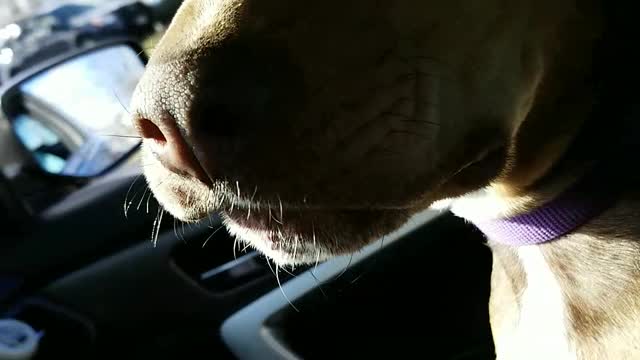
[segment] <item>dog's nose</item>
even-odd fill
[[[196,178],[204,182],[208,182],[208,177],[197,160],[194,154],[177,127],[175,122],[168,114],[163,117],[158,117],[153,121],[143,117],[133,117],[134,125],[144,142],[144,144],[150,151],[160,162],[164,166],[175,173]]]
[[[294,69],[290,68],[286,53],[268,48],[256,49],[234,42],[213,49],[204,48],[198,53],[173,54],[165,49],[155,53],[138,85],[133,99],[132,111],[142,116],[135,119],[136,127],[150,149],[168,169],[200,178],[206,172],[208,180],[213,181],[230,177],[230,172],[237,168],[239,158],[254,153],[267,151],[275,157],[280,145],[268,141],[269,137],[263,135],[277,132],[284,137],[287,123],[296,112],[301,100],[302,76]]]

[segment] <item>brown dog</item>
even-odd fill
[[[166,210],[184,221],[194,221],[220,210],[230,231],[281,264],[297,264],[354,251],[400,226],[412,215],[439,201],[457,198],[451,207],[457,214],[477,222],[514,216],[538,208],[571,186],[593,160],[586,153],[561,162],[594,109],[595,89],[593,55],[604,31],[602,11],[597,0],[400,0],[396,1],[186,0],[154,53],[134,100],[135,123],[145,140],[146,175],[151,188]],[[630,224],[626,231],[608,232],[614,220],[632,216],[640,208],[634,197],[627,198],[562,239],[535,246],[514,247],[489,240],[494,252],[491,307],[492,326],[499,359],[640,359],[640,296],[637,225]]]

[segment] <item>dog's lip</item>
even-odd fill
[[[414,208],[413,204],[395,205],[390,205],[370,203],[364,203],[356,202],[351,205],[339,204],[333,204],[330,202],[310,202],[306,201],[298,202],[285,202],[284,200],[268,202],[269,201],[253,201],[234,198],[234,194],[229,194],[224,204],[225,209],[230,209],[248,212],[253,212],[253,210],[264,211],[268,211],[270,207],[273,214],[281,212],[296,212],[300,213],[311,212],[339,212],[343,213],[348,212],[358,213],[402,210],[410,210]]]
[[[329,256],[351,253],[357,251],[375,239],[389,233],[398,228],[409,219],[412,212],[402,211],[381,211],[364,209],[353,211],[330,210],[324,211],[283,211],[284,216],[280,217],[279,211],[274,219],[268,216],[268,212],[257,214],[253,213],[249,217],[245,212],[236,210],[221,214],[224,223],[232,234],[261,251],[291,263],[302,263],[315,260],[320,253]]]
[[[277,225],[282,227],[289,223],[287,220],[285,223],[285,214],[290,216],[291,210],[280,212],[274,209],[270,210],[263,210],[265,209],[250,211],[252,210],[234,209],[233,210],[223,211],[223,214],[230,218],[236,223],[245,228],[256,230],[267,230]]]
[[[350,215],[365,216],[375,214],[395,212],[402,210],[384,209],[371,209],[367,208],[353,209],[328,208],[318,209],[304,209],[300,208],[292,209],[285,208],[259,209],[255,209],[252,211],[248,209],[236,208],[225,211],[221,211],[221,214],[233,221],[237,225],[247,229],[263,232],[268,232],[276,230],[310,235],[315,231],[314,227],[322,225],[323,220],[329,218],[336,219],[343,215]]]
[[[198,168],[197,161],[193,164],[194,171],[187,172],[182,170],[175,167],[170,163],[164,160],[164,158],[157,153],[152,150],[151,153],[162,166],[166,169],[172,173],[188,178],[192,178],[197,180],[205,184],[209,184],[210,182],[209,178],[204,171]]]

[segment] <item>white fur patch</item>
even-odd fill
[[[512,216],[533,205],[535,201],[530,197],[526,196],[506,198],[495,193],[495,189],[488,187],[455,199],[451,200],[451,211],[455,214],[472,222],[485,221]]]
[[[517,251],[526,274],[527,286],[521,298],[520,318],[513,331],[504,334],[500,341],[500,350],[499,359],[536,360],[576,360],[575,351],[569,341],[567,330],[567,321],[564,297],[555,276],[550,269],[539,246],[522,246]]]
[[[243,227],[239,225],[231,219],[225,217],[224,223],[230,234],[242,242],[249,245],[269,258],[276,264],[281,265],[311,264],[326,260],[332,256],[330,252],[321,244],[313,241],[313,248],[308,247],[308,242],[298,238],[292,239],[284,239],[280,238],[279,241],[289,241],[298,243],[296,250],[292,253],[288,253],[284,251],[275,244],[275,249],[271,244],[271,238],[275,237],[279,237],[276,233],[266,230],[254,230]]]

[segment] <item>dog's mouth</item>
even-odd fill
[[[178,176],[160,162],[151,173],[152,186],[163,206],[176,217],[184,221],[197,221],[208,216],[212,212],[220,213],[227,228],[238,240],[254,248],[280,264],[301,264],[317,262],[336,256],[354,253],[372,242],[402,226],[412,215],[423,209],[428,201],[399,205],[380,201],[376,203],[356,201],[333,202],[321,197],[301,197],[292,192],[257,192],[258,187],[241,186],[242,182],[216,181],[206,184],[193,177]],[[446,171],[462,183],[483,178],[490,179],[496,171],[490,169],[501,168],[504,147],[490,147],[482,151],[464,166],[456,166],[457,171]],[[449,177],[433,177],[433,189],[442,187]],[[468,187],[476,187],[469,183],[461,192]],[[292,201],[297,198],[302,200]]]
[[[409,212],[404,210],[333,210],[270,208],[251,209],[247,208],[235,208],[221,213],[228,230],[239,239],[280,263],[297,264],[317,262],[331,257],[355,252],[371,242],[403,224],[409,218]]]

